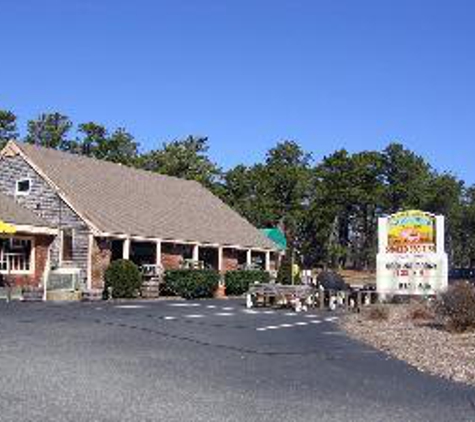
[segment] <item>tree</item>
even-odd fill
[[[383,200],[386,212],[391,213],[410,208],[422,208],[427,199],[425,196],[429,190],[430,183],[432,179],[432,168],[424,159],[413,152],[404,148],[402,144],[392,143],[382,152],[383,162],[382,172],[385,185],[385,194]]]
[[[67,116],[66,116],[56,112],[54,113],[43,113],[35,120],[30,120],[27,125],[27,135],[25,141],[29,143],[49,148],[64,150],[69,150],[69,142],[68,135],[72,127],[72,123]]]
[[[123,128],[116,129],[110,136],[106,136],[107,134],[102,126],[90,123],[82,127],[82,132],[86,135],[84,139],[86,143],[83,143],[83,149],[89,154],[96,158],[130,166],[136,165],[138,157],[138,144],[132,135]]]
[[[83,123],[78,126],[78,134],[81,136],[71,143],[71,152],[77,153],[81,155],[90,156],[95,157],[93,156],[99,155],[99,146],[102,146],[102,154],[105,155],[104,151],[104,147],[107,143],[108,133],[106,128],[102,125],[92,122],[86,122],[88,123]]]
[[[15,114],[10,111],[4,110],[0,110],[0,149],[4,149],[3,148],[9,140],[16,139],[18,136],[16,118]]]
[[[239,165],[224,174],[223,190],[222,197],[225,202],[257,227],[271,227],[279,223],[279,218],[275,212],[275,202],[270,193],[267,168],[262,164],[258,164],[251,167]]]
[[[195,180],[209,188],[215,188],[221,172],[219,168],[208,156],[208,139],[204,137],[200,137],[188,136],[187,138],[163,144],[161,149],[153,150],[143,155],[140,160],[140,166],[147,170],[190,180]]]

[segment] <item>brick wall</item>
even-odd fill
[[[34,273],[31,275],[11,275],[7,277],[17,286],[28,286],[39,287],[43,285],[43,278],[48,259],[49,248],[54,240],[54,236],[42,235],[36,235],[34,238]]]
[[[238,268],[238,251],[235,249],[224,248],[223,250],[222,263],[222,271],[224,272],[228,271],[237,270]]]
[[[189,257],[189,248],[184,245],[175,244],[167,243],[162,243],[161,254],[161,258],[162,264],[165,270],[174,269],[179,269],[184,258],[184,256]]]
[[[104,274],[111,261],[111,241],[107,239],[101,238],[94,238],[92,253],[91,258],[91,284],[93,289],[103,289],[104,285]]]

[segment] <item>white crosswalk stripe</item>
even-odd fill
[[[294,323],[284,323],[276,326],[274,325],[265,326],[261,327],[257,327],[256,330],[257,331],[261,332],[269,330],[285,329],[294,328],[300,328],[306,326],[307,326],[312,323],[317,324],[321,323],[321,321],[317,320],[313,320],[308,322],[302,321],[301,321]]]
[[[325,321],[329,322],[333,322],[339,319],[337,318],[339,317],[329,317],[325,318]]]

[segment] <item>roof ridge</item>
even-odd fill
[[[56,154],[60,156],[68,157],[68,159],[82,160],[92,162],[99,165],[105,164],[110,166],[148,175],[149,176],[154,176],[184,182],[198,183],[201,187],[202,185],[199,181],[182,178],[165,174],[150,170],[135,167],[124,164],[111,161],[105,159],[101,159],[71,152],[59,150],[57,149],[34,144],[27,143],[22,141],[14,140],[12,142],[22,150],[26,154],[28,154],[28,149],[31,148],[41,152],[45,152],[49,154]]]

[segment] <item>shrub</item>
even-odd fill
[[[475,288],[470,284],[462,282],[458,282],[452,286],[443,294],[441,296],[437,304],[436,309],[438,315],[445,319],[448,328],[458,332],[462,332],[471,329],[475,328]]]
[[[409,307],[408,314],[408,318],[413,321],[426,321],[433,320],[435,317],[434,311],[425,303],[414,303]]]
[[[205,298],[213,297],[214,292],[218,286],[220,277],[219,273],[213,270],[194,270],[183,269],[181,270],[169,270],[165,272],[165,284],[167,289],[173,292],[177,295],[186,299]]]
[[[294,274],[294,277],[292,277],[292,268],[291,251],[289,250],[282,259],[277,273],[277,280],[276,278],[277,283],[285,285],[291,285],[293,280],[294,284],[299,284],[300,280],[298,276]]]
[[[270,280],[270,276],[268,272],[259,270],[239,270],[235,271],[229,271],[225,274],[226,294],[229,295],[241,295],[247,292],[249,288],[249,285],[255,282],[264,283],[268,283]]]
[[[367,312],[367,317],[369,320],[376,321],[385,321],[389,319],[389,308],[384,306],[373,306],[375,307],[370,307],[370,308]]]
[[[142,279],[139,269],[132,261],[126,260],[118,260],[111,263],[105,272],[105,292],[108,292],[109,287],[112,288],[112,298],[132,298],[137,297],[141,287]]]

